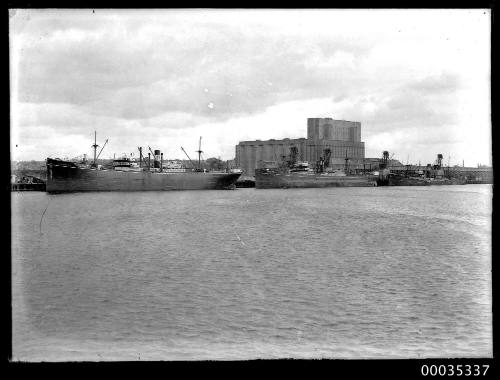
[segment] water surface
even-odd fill
[[[38,192],[12,193],[12,260],[13,352],[15,360],[55,361],[70,360],[182,360],[276,358],[365,358],[492,357],[491,220],[492,185],[468,185],[464,186],[422,187],[296,189],[122,193],[84,193],[53,195]]]

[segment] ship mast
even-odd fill
[[[95,167],[96,163],[96,159],[97,147],[99,147],[99,146],[96,142],[96,130],[95,133],[95,141],[93,145],[92,146],[94,149],[94,157],[93,164]]]
[[[201,152],[202,154],[201,147],[201,141],[202,137],[200,135],[199,146],[199,150],[195,152],[199,153],[198,154],[199,158],[198,166],[200,171],[201,171]]]

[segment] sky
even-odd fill
[[[100,157],[105,158],[138,152],[137,147],[161,149],[166,158],[185,158],[180,146],[195,157],[201,135],[203,158],[233,159],[238,141],[307,137],[307,118],[322,117],[360,122],[366,157],[380,157],[384,149],[403,163],[433,163],[438,153],[443,154],[445,164],[472,166],[491,163],[491,77],[490,10],[195,10],[11,9],[9,16],[11,116],[11,159],[16,160],[43,160],[48,157],[70,158],[91,153],[95,130],[100,147],[109,139]]]

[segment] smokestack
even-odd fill
[[[163,159],[163,152],[161,153],[160,166],[160,170],[163,171],[163,165],[162,167]]]
[[[160,150],[154,150],[154,167],[156,168],[160,168]]]
[[[151,167],[151,154],[152,153],[148,152],[148,169],[152,168]]]

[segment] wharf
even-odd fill
[[[443,166],[439,168],[440,175],[443,179],[447,179],[451,181],[449,184],[457,184],[457,181],[463,184],[493,184],[493,167],[463,167],[457,166],[451,167]],[[407,166],[388,167],[390,174],[402,177],[417,177],[428,170],[430,168],[426,166],[410,165],[405,165]],[[431,169],[431,172],[437,173],[435,170]]]
[[[45,183],[15,183],[11,184],[11,191],[46,191],[46,187]]]

